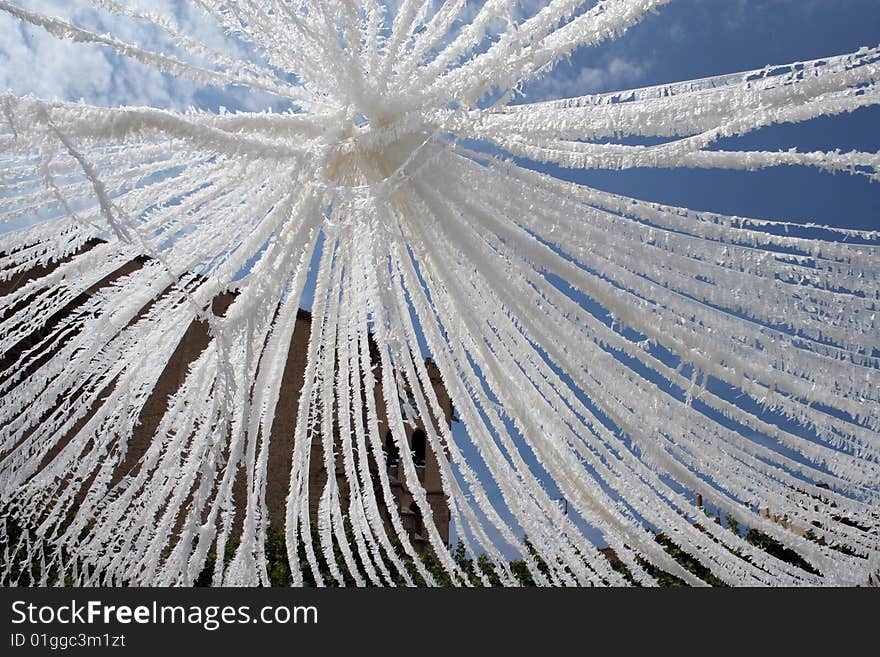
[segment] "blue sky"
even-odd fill
[[[571,62],[554,71],[550,83],[538,82],[536,91],[564,91],[564,95],[577,93],[571,80],[596,78],[598,83],[587,91],[601,91],[701,77],[841,54],[880,43],[880,3],[875,0],[675,0],[619,39],[598,48],[580,51]],[[814,222],[850,228],[880,229],[880,187],[861,176],[833,175],[798,167],[783,167],[754,172],[681,169],[576,172],[553,170],[557,175],[622,194],[695,208],[745,216],[801,222]],[[872,107],[842,116],[762,129],[745,137],[718,143],[718,147],[773,150],[797,147],[804,150],[880,150],[880,108]]]
[[[575,95],[682,80],[840,54],[880,43],[880,0],[676,0],[617,40],[581,51],[543,79],[524,87],[529,100]],[[860,176],[833,175],[806,168],[786,167],[757,172],[689,170],[574,171],[541,167],[555,175],[630,196],[730,214],[865,229],[880,229],[880,186]],[[35,28],[26,28],[0,15],[0,89],[105,104],[144,104],[179,109],[195,106],[203,108],[262,109],[272,100],[262,95],[248,95],[239,90],[204,89],[186,81],[175,80],[92,46],[62,43]],[[805,150],[880,150],[880,108],[868,108],[846,115],[799,124],[766,128],[739,139],[720,143],[718,147],[771,150],[795,147]],[[163,49],[169,46],[156,34],[88,9],[83,1],[31,0],[20,4],[64,16],[90,28],[110,31],[148,47]],[[186,10],[171,0],[143,0],[140,5],[174,12],[182,24],[218,48],[242,54],[245,46],[225,37],[197,12]]]
[[[675,0],[616,40],[576,52],[572,60],[524,89],[531,100],[626,88],[725,73],[850,52],[862,46],[880,44],[880,3],[875,0]],[[880,228],[880,191],[863,177],[833,175],[799,167],[784,167],[756,172],[689,170],[569,171],[545,168],[556,175],[621,193],[695,208],[756,217],[815,222],[854,228]],[[184,80],[176,80],[94,46],[61,42],[39,29],[23,26],[7,15],[0,15],[0,89],[107,105],[128,104],[184,109],[194,106],[211,110],[223,105],[231,109],[263,109],[274,100],[262,94],[248,94],[239,89],[205,88]],[[783,148],[880,151],[879,108],[867,108],[848,115],[794,125],[767,128],[718,147],[774,149]],[[60,15],[85,27],[106,31],[156,50],[174,49],[155,30],[92,9],[85,0],[18,0],[23,6]],[[210,20],[178,0],[139,0],[135,5],[176,16],[182,27],[217,48],[240,56],[246,52],[244,45],[224,36]]]

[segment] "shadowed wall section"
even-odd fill
[[[300,308],[280,388],[280,393],[271,432],[267,466],[266,501],[270,523],[277,528],[283,526],[290,479],[297,409],[305,371],[311,327],[311,314]],[[138,417],[138,424],[125,449],[125,454],[114,471],[110,483],[112,491],[138,472],[171,398],[184,382],[190,366],[210,343],[207,323],[194,320],[185,333]],[[389,425],[381,388],[378,383],[374,392],[379,425],[385,448],[381,465],[372,455],[368,458],[380,511],[387,528],[391,532],[389,511],[379,488],[378,465],[386,468],[398,513],[416,549],[421,550],[428,545],[420,513],[406,484],[399,458],[388,451],[385,434]],[[436,455],[426,446],[424,420],[420,417],[413,426],[406,425],[406,438],[411,448],[419,481],[425,489],[440,536],[448,545],[450,513],[442,487]],[[31,350],[67,315],[76,311],[92,294],[142,266],[146,259],[140,258],[127,264],[76,298],[42,328],[23,338],[0,359],[0,380],[18,373],[24,355]],[[321,434],[315,431],[312,436],[309,472],[309,505],[312,523],[316,523],[319,499],[327,480]],[[349,507],[349,488],[342,460],[340,429],[334,421],[335,470],[343,512]],[[445,417],[430,419],[436,428],[438,421],[451,422],[453,415],[452,403],[442,384],[438,368],[427,359],[428,372]],[[239,534],[243,521],[246,495],[244,469],[240,466],[234,489],[235,520],[233,534]],[[0,283],[0,297],[29,281],[50,273],[56,265],[51,264]],[[42,460],[40,470],[46,466],[94,414],[99,407],[97,402],[87,415]],[[223,316],[235,298],[236,292],[226,292],[215,298],[212,307],[214,315]],[[62,346],[57,343],[48,347],[27,369],[33,370]],[[91,482],[80,482],[76,499],[81,499]],[[373,363],[376,380],[382,380],[377,358]],[[102,400],[114,389],[114,381],[103,391]],[[181,513],[175,532],[179,531],[185,514]],[[84,252],[100,242],[94,241],[84,247]],[[61,404],[72,400],[58,400]]]

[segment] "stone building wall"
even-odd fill
[[[290,478],[294,431],[300,391],[303,384],[311,325],[311,315],[300,309],[281,384],[279,399],[272,427],[267,466],[266,497],[270,522],[278,528],[284,524],[286,501]],[[195,321],[188,329],[165,369],[141,413],[138,426],[128,443],[125,457],[112,476],[112,484],[118,483],[127,475],[135,473],[165,412],[169,400],[185,379],[189,366],[208,345],[209,335],[205,322]],[[385,453],[384,463],[378,464],[370,458],[374,481],[378,482],[376,467],[385,467],[402,521],[417,549],[427,545],[420,516],[407,485],[400,462],[395,463],[386,410],[380,386],[378,382],[374,394]],[[424,446],[424,460],[415,465],[419,480],[425,488],[436,525],[443,540],[448,544],[449,528],[449,510],[441,484],[438,463],[429,446]],[[63,312],[49,321],[47,328],[24,339],[0,359],[0,371],[16,367],[23,351],[33,344],[67,313],[71,312],[91,294],[121,276],[131,273],[143,265],[144,259],[139,259],[127,264],[73,301]],[[309,474],[309,503],[312,522],[316,521],[319,497],[327,480],[320,434],[312,440]],[[446,417],[430,419],[436,426],[439,421],[450,423],[453,415],[452,404],[444,388],[436,365],[427,360],[428,369],[435,392]],[[347,509],[349,490],[341,456],[339,428],[334,427],[336,475],[343,510]],[[28,272],[10,281],[0,282],[0,295],[7,293],[27,281],[50,272],[53,266]],[[234,492],[237,514],[235,528],[241,527],[245,494],[243,469],[239,474]],[[424,441],[424,424],[420,419],[414,427],[406,426],[406,437],[411,449],[418,449],[418,444]],[[235,298],[234,293],[225,293],[214,300],[213,311],[219,315],[224,314]],[[376,496],[387,527],[391,527],[383,496],[377,487]],[[41,465],[47,465],[67,441],[63,440],[45,458]],[[382,380],[378,364],[374,364],[376,381]],[[80,422],[67,439],[88,420],[91,414]]]

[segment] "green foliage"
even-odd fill
[[[725,519],[728,526],[731,531],[737,535],[741,535],[740,526],[738,521],[732,516],[728,514]]]
[[[500,568],[484,553],[474,558],[467,553],[463,544],[459,542],[452,551],[452,558],[467,580],[451,575],[431,549],[424,550],[418,558],[424,568],[441,587],[468,584],[474,586],[501,585]],[[0,570],[9,567],[12,576],[10,580],[26,586],[40,584],[43,580],[43,568],[49,568],[44,581],[51,586],[58,586],[59,571],[56,565],[45,566],[26,557],[23,546],[38,540],[32,529],[26,535],[7,512],[1,516],[5,523],[8,552],[0,553]],[[264,549],[270,586],[290,586],[293,581],[288,559],[284,527],[269,525]],[[814,574],[820,574],[797,553],[758,529],[748,528],[743,538],[752,545],[781,560]],[[657,534],[654,539],[686,570],[712,586],[725,587],[725,583],[693,557],[686,553],[664,534]],[[664,587],[682,587],[688,585],[683,580],[638,557],[638,563]],[[413,560],[395,538],[391,544],[396,555],[404,564],[415,586],[426,586],[426,582],[419,572]],[[525,560],[512,560],[506,566],[521,586],[529,587],[537,585]],[[305,586],[315,586],[316,582],[306,557],[305,546],[300,536],[297,555]],[[193,586],[210,586],[217,557],[212,549],[203,568]],[[345,586],[355,585],[356,581],[346,567],[340,547],[334,536],[333,552]],[[327,586],[339,586],[320,549],[315,555],[320,575]],[[526,536],[524,543],[530,557],[543,575],[549,576],[549,566]],[[238,538],[231,538],[225,546],[224,563],[229,564],[239,544]],[[613,559],[610,564],[631,584],[638,585],[625,565]],[[732,532],[743,536],[743,527],[729,514],[724,520]],[[351,547],[356,545],[351,527],[346,523],[346,539]],[[359,570],[363,568],[358,552],[352,549],[353,557]],[[320,545],[320,538],[313,529],[312,545]],[[806,539],[823,543],[811,532],[807,532]],[[63,584],[73,585],[72,576],[68,573]],[[389,562],[389,555],[380,547],[381,558]],[[404,579],[398,576],[394,583],[403,586]],[[69,555],[62,549],[65,562],[69,564]],[[748,562],[748,557],[735,551],[737,555]],[[88,533],[91,523],[83,531]]]
[[[745,538],[746,541],[780,560],[798,567],[813,574],[819,575],[820,573],[816,570],[798,554],[768,535],[754,528],[747,531]]]
[[[670,539],[663,534],[657,534],[656,540],[672,558],[686,570],[712,586],[725,587],[728,585],[717,577],[707,568],[691,555],[685,552]],[[658,580],[661,586],[679,587],[688,585],[682,580],[655,567],[656,573],[652,573]]]
[[[13,515],[4,510],[0,517],[5,529],[5,544],[0,552],[0,571],[10,570],[6,581],[15,583],[20,586],[39,586],[44,584],[44,570],[49,569],[45,574],[45,586],[71,586],[75,583],[69,569],[62,583],[60,579],[60,569],[56,563],[46,564],[28,558],[27,545],[36,546],[41,540],[33,528],[25,529],[16,522]],[[72,559],[66,549],[54,550],[46,547],[44,552],[58,554],[64,563],[70,564]]]

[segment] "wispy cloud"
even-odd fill
[[[612,57],[604,65],[597,67],[583,67],[545,77],[530,84],[525,90],[530,101],[572,97],[599,92],[618,90],[638,84],[646,76],[648,64],[619,57]]]
[[[718,17],[729,27],[739,27],[748,23],[754,16],[769,12],[790,12],[794,10],[803,15],[814,13],[824,5],[826,7],[830,4],[830,0],[727,0],[723,3],[716,0],[696,0],[695,8],[705,14],[712,14]]]
[[[222,96],[224,105],[244,109],[263,109],[270,101],[263,97],[228,89],[221,92],[188,80],[168,75],[118,55],[104,47],[60,40],[40,28],[24,24],[9,15],[0,12],[0,91],[11,90],[18,95],[33,94],[41,97],[86,101],[100,106],[145,105],[180,110],[210,102]],[[112,35],[143,48],[186,58],[162,31],[143,22],[116,16],[96,9],[84,0],[18,0],[20,4],[28,9],[59,17],[83,28]],[[223,33],[211,19],[185,4],[171,0],[153,0],[143,6],[147,11],[173,18],[189,33],[215,48],[233,55],[241,55],[241,45]]]

